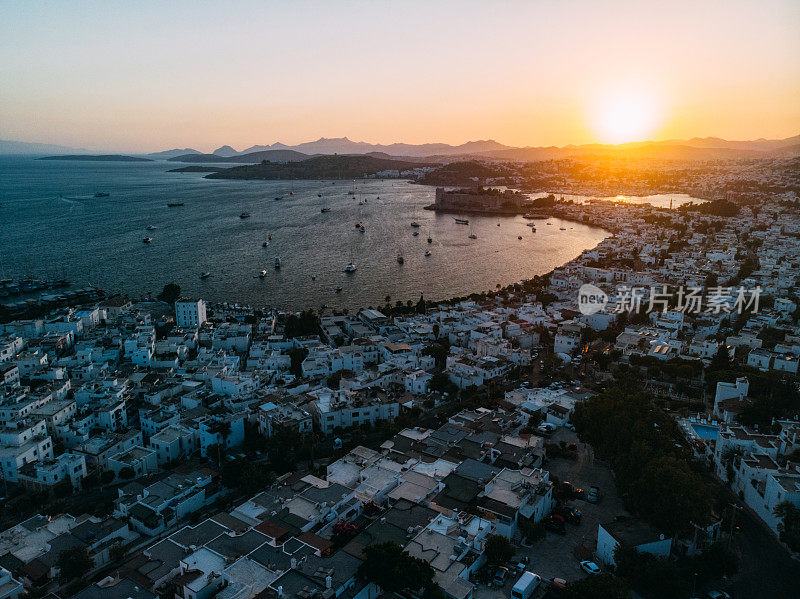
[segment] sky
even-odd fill
[[[0,0],[0,139],[53,143],[102,151],[149,151],[188,146],[207,151],[226,143],[238,149],[277,141],[293,144],[326,136],[378,143],[462,142],[487,138],[518,147],[716,136],[732,139],[782,138],[800,134],[800,8],[798,0],[649,0],[423,1],[293,1],[48,2]]]

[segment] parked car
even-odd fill
[[[543,520],[545,529],[546,529],[561,535],[566,535],[566,530],[563,517],[555,514],[549,516]]]
[[[497,587],[501,587],[505,586],[505,582],[508,574],[508,569],[500,565],[495,571],[493,579],[493,585]]]
[[[573,506],[568,505],[564,505],[556,508],[555,513],[561,516],[565,521],[576,524],[580,524],[582,519],[582,513],[578,509]]]
[[[589,491],[586,497],[586,501],[590,503],[598,503],[601,497],[599,488],[596,486],[592,486]]]
[[[731,599],[730,595],[724,591],[718,590],[711,590],[707,592],[706,597],[709,599]]]
[[[601,568],[595,563],[591,561],[583,561],[579,563],[581,567],[587,574],[594,575],[598,575],[602,573]]]

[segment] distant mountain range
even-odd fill
[[[396,143],[386,145],[352,141],[347,138],[321,138],[315,141],[289,145],[278,142],[268,145],[256,145],[240,151],[228,145],[221,146],[211,154],[205,154],[193,148],[173,149],[147,154],[147,158],[193,163],[228,162],[253,163],[262,161],[287,162],[302,160],[319,155],[369,155],[379,158],[403,160],[450,161],[454,159],[477,158],[514,161],[529,161],[600,156],[604,157],[641,158],[668,160],[705,160],[800,156],[800,135],[777,140],[762,139],[742,141],[733,141],[712,137],[683,140],[648,141],[614,145],[594,144],[540,147],[511,147],[492,140],[472,141],[458,145],[439,143],[414,144]],[[88,150],[48,144],[0,140],[0,154],[46,155],[67,154],[88,154]]]
[[[800,135],[785,139],[777,140],[762,139],[745,141],[731,141],[713,137],[684,140],[647,141],[615,145],[593,144],[540,147],[517,147],[507,146],[493,140],[472,141],[456,146],[442,143],[414,144],[395,143],[386,145],[352,141],[347,138],[324,138],[291,146],[279,142],[269,145],[256,145],[239,152],[227,144],[206,155],[205,161],[213,161],[214,156],[235,162],[254,162],[262,160],[284,161],[303,160],[300,156],[276,153],[294,151],[308,156],[337,154],[348,155],[364,154],[399,159],[450,160],[454,157],[468,157],[515,161],[530,161],[597,156],[620,157],[636,157],[667,160],[707,160],[770,157],[790,157],[800,155]],[[178,157],[179,161],[192,162],[185,155]]]

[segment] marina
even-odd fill
[[[528,229],[522,216],[496,217],[448,215],[422,210],[433,198],[434,188],[396,180],[361,180],[356,183],[357,197],[348,194],[349,186],[325,181],[294,181],[292,196],[287,181],[214,181],[203,178],[202,173],[167,173],[169,162],[135,163],[64,162],[5,157],[0,159],[9,175],[0,181],[0,192],[4,199],[0,214],[0,235],[9,251],[0,256],[0,275],[17,278],[66,278],[80,286],[95,285],[111,292],[158,293],[166,283],[176,282],[185,294],[201,294],[212,302],[231,298],[231,290],[236,290],[235,300],[251,305],[299,309],[327,304],[333,308],[376,305],[388,294],[397,299],[452,297],[490,289],[552,270],[609,235],[602,229],[551,219],[557,226],[551,231],[516,239]],[[92,198],[97,188],[109,191],[109,197]],[[62,265],[66,272],[51,273],[53,263]],[[558,231],[559,226],[575,226],[572,231]],[[357,271],[343,270],[351,261]],[[58,194],[77,200],[60,201]],[[264,282],[256,275],[265,269]],[[152,241],[143,244],[144,232]],[[272,198],[284,197],[278,205]]]

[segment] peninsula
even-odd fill
[[[125,155],[57,155],[38,158],[38,160],[78,161],[109,162],[152,162],[152,159]]]
[[[265,180],[310,179],[353,179],[366,177],[377,178],[415,177],[436,165],[416,162],[387,159],[366,155],[345,156],[334,155],[313,157],[299,162],[282,163],[266,161],[256,164],[239,166],[206,175],[210,179],[261,179]]]

